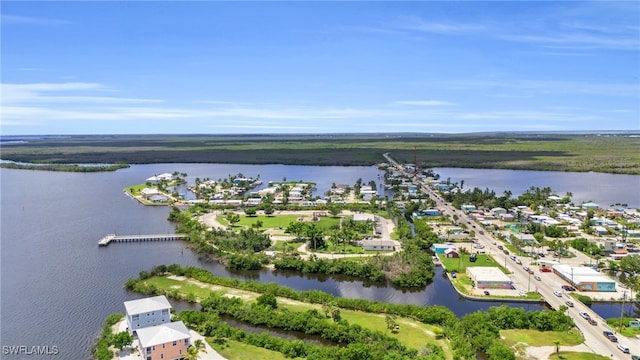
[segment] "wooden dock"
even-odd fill
[[[186,234],[163,234],[141,235],[124,235],[118,236],[114,234],[109,234],[98,241],[98,246],[108,246],[111,242],[122,243],[136,242],[153,241],[165,241],[182,240],[188,237]]]

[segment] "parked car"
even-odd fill
[[[574,303],[571,301],[566,301],[566,305],[569,307],[574,307]]]
[[[629,354],[630,352],[630,350],[628,346],[620,344],[617,345],[617,346],[619,350],[623,352],[624,353]]]
[[[543,258],[546,256],[542,253],[538,253],[537,255],[542,258]]]
[[[640,355],[632,355],[631,359],[634,360],[640,360]]]
[[[525,293],[522,289],[519,293],[519,296],[524,296],[522,297],[526,296],[526,291]]]
[[[582,311],[578,313],[580,314],[579,315],[585,319],[590,319],[590,315],[587,313]]]
[[[544,267],[542,268],[540,268],[540,272],[551,272],[551,269]]]
[[[563,285],[562,288],[563,290],[568,291],[574,291],[577,290],[573,287],[568,285]]]
[[[485,290],[484,293],[484,295],[490,295],[490,292],[487,290]]]
[[[562,293],[558,291],[554,291],[554,295],[558,297],[562,297]]]
[[[528,272],[530,274],[534,274],[534,271],[531,269],[529,269]]]
[[[457,276],[456,272],[452,272],[451,275],[452,278],[456,278]]]
[[[528,272],[529,271],[529,267],[528,266],[524,266],[523,269]]]
[[[534,275],[534,279],[538,281],[542,281],[541,280],[540,276],[536,275],[535,277]]]

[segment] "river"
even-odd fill
[[[227,271],[221,266],[202,262],[180,242],[113,244],[105,248],[98,248],[97,241],[108,233],[124,234],[173,233],[173,226],[166,221],[168,207],[144,207],[125,195],[122,190],[155,174],[178,171],[187,173],[190,183],[197,177],[216,179],[239,173],[249,177],[260,177],[265,184],[269,181],[296,180],[312,181],[317,184],[317,194],[322,195],[334,183],[354,184],[359,177],[365,184],[372,180],[380,184],[382,172],[373,167],[339,167],[260,165],[182,164],[156,164],[152,165],[135,165],[127,169],[106,173],[71,173],[0,169],[0,247],[2,346],[57,346],[60,352],[57,356],[64,359],[86,359],[107,315],[125,310],[121,302],[140,297],[123,289],[123,282],[156,265],[175,263],[205,267],[217,275],[267,282],[271,281],[300,290],[317,289],[339,296],[421,305],[436,304],[450,307],[458,316],[498,304],[463,300],[455,292],[439,271],[434,283],[419,291],[402,291],[351,280],[264,271],[244,273]],[[536,309],[537,305],[522,305],[529,309]]]

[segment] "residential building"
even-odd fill
[[[191,335],[182,321],[139,329],[137,333],[140,352],[144,360],[172,360],[183,359],[187,356],[188,349],[191,343]]]
[[[390,240],[364,240],[360,242],[363,250],[368,251],[394,251],[400,248],[400,243],[396,241]]]
[[[171,305],[168,301],[165,296],[157,296],[124,302],[126,313],[127,324],[129,331],[135,334],[140,329],[147,327],[169,323],[170,323],[171,319],[170,311]]]

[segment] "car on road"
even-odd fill
[[[509,251],[505,249],[504,251],[503,249],[503,253],[506,255],[509,255]]]
[[[530,270],[527,270],[529,274],[534,274],[534,271],[532,269],[528,269]]]
[[[485,290],[484,293],[484,295],[490,295],[490,292],[487,290]]]
[[[632,355],[631,359],[634,360],[640,360],[640,355]]]
[[[528,272],[529,268],[528,266],[524,266],[523,269]]]
[[[619,345],[618,343],[617,348],[624,353],[629,354],[630,352],[630,350],[628,346],[620,344]]]
[[[498,249],[501,250],[505,249],[504,248],[502,245],[498,245]]]
[[[515,261],[517,264],[522,264],[521,260],[518,258],[516,258]]]
[[[598,324],[598,323],[595,319],[591,318],[587,319],[587,321],[588,321],[590,325],[597,326]]]
[[[558,297],[562,297],[562,293],[558,291],[554,291],[554,293],[553,291],[554,295]]]
[[[522,297],[526,296],[526,292],[522,290],[520,291],[519,292],[519,296],[524,296]]]
[[[536,275],[535,277],[534,275],[534,279],[538,281],[542,281],[541,280],[540,276]]]
[[[613,332],[609,331],[603,331],[603,335],[608,338],[611,342],[617,342],[618,340],[616,336],[615,336]]]
[[[542,253],[538,253],[537,255],[542,258],[543,258],[546,256]]]
[[[571,301],[566,301],[566,305],[569,307],[574,307],[574,303]]]
[[[544,267],[542,268],[540,268],[540,272],[551,272],[551,269]]]
[[[567,285],[563,285],[562,288],[563,290],[572,292],[576,290],[574,287]]]
[[[585,319],[590,319],[590,315],[587,313],[582,311],[578,313],[580,314],[579,315]]]

